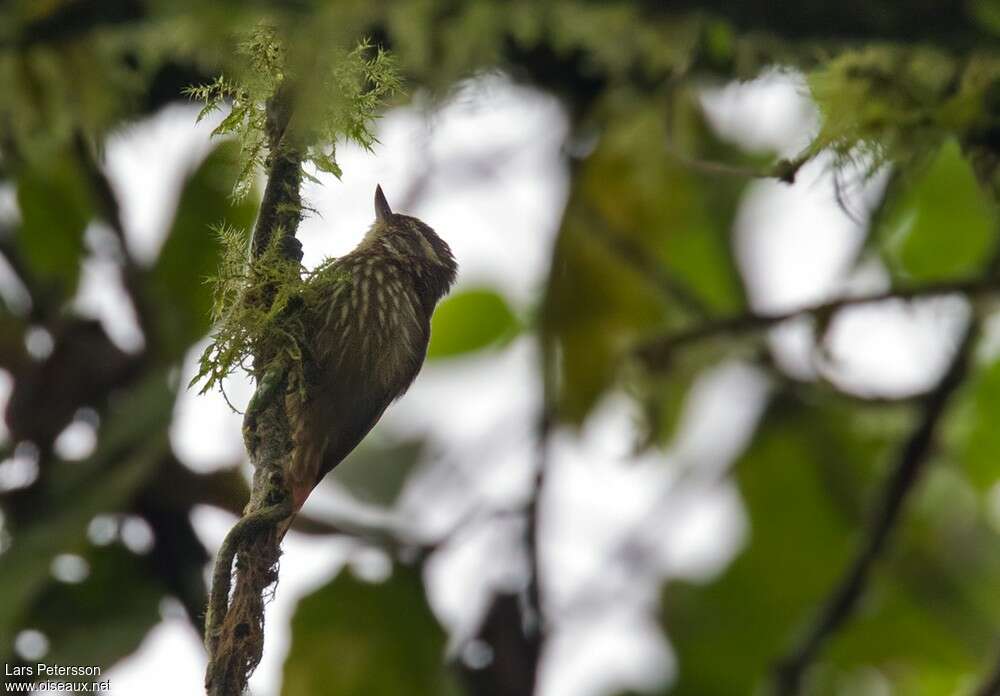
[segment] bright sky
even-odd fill
[[[542,696],[581,696],[655,685],[674,669],[669,644],[650,617],[663,576],[707,578],[722,569],[750,530],[735,488],[707,485],[712,472],[729,462],[751,433],[766,398],[767,381],[751,367],[733,362],[713,370],[694,388],[676,446],[669,452],[632,457],[633,418],[627,399],[614,395],[603,403],[579,439],[558,432],[553,447],[543,537],[548,605],[557,627],[542,673]],[[450,243],[460,264],[460,286],[488,285],[500,289],[518,310],[527,314],[540,286],[567,191],[567,175],[561,149],[568,124],[555,100],[492,75],[469,85],[438,110],[423,104],[394,111],[383,120],[375,156],[347,147],[338,152],[344,181],[321,175],[322,185],[307,185],[306,199],[318,212],[300,227],[307,265],[352,249],[372,220],[372,191],[381,182],[394,209],[420,216]],[[441,469],[423,476],[403,493],[402,513],[426,526],[442,525],[466,507],[511,505],[527,491],[533,459],[530,435],[537,406],[533,345],[524,340],[503,351],[426,366],[413,389],[387,413],[382,426],[396,432],[430,432],[440,458],[463,483],[440,491]],[[861,229],[839,209],[823,162],[806,167],[795,186],[763,181],[752,184],[736,222],[736,249],[755,308],[768,312],[816,301],[847,288],[869,290],[885,285],[886,275],[876,266],[845,280],[842,268],[861,240]],[[772,339],[783,362],[804,375],[823,370],[855,388],[881,392],[908,391],[924,384],[947,353],[947,327],[961,320],[961,308],[945,300],[913,309],[860,308],[834,327],[832,364],[816,365],[795,323],[775,330]],[[122,199],[129,244],[141,259],[155,259],[182,177],[207,153],[209,124],[194,125],[195,108],[176,106],[121,132],[107,145],[108,171]],[[446,625],[459,637],[472,628],[491,588],[511,581],[520,566],[517,524],[482,525],[455,541],[427,569],[433,607]],[[808,139],[817,119],[799,80],[786,75],[774,75],[752,83],[712,90],[704,96],[714,125],[726,137],[793,155]],[[268,607],[265,657],[250,686],[256,696],[278,696],[282,664],[289,644],[288,624],[298,598],[326,582],[348,557],[359,574],[377,575],[384,566],[376,554],[355,554],[350,545],[291,534],[286,542],[277,597]],[[166,602],[162,621],[137,652],[110,671],[113,696],[199,693],[204,665],[200,642],[176,605]],[[219,396],[186,394],[180,399],[170,440],[184,463],[203,472],[242,457],[239,417],[232,414]],[[114,340],[133,347],[139,338],[134,325],[121,319],[122,297],[100,264],[88,267],[79,305],[104,320]],[[658,562],[646,574],[608,562],[626,535],[651,521],[659,525],[656,539],[642,539]],[[203,541],[214,551],[234,518],[206,508],[195,513],[194,522]],[[318,517],[344,504],[332,487],[307,505]],[[234,382],[228,390],[237,401],[249,398],[249,386]],[[427,513],[429,494],[442,505]],[[411,206],[418,181],[423,192]]]

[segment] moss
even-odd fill
[[[968,99],[956,100],[964,66],[948,55],[927,47],[872,46],[861,50],[847,52],[830,61],[810,76],[810,86],[822,116],[821,128],[810,148],[814,154],[827,149],[835,154],[838,165],[852,164],[871,172],[890,160],[903,166],[918,160],[937,147],[950,132],[963,128],[970,120]]]
[[[198,120],[228,105],[230,111],[215,130],[214,135],[232,135],[240,145],[241,168],[233,193],[239,199],[252,190],[255,173],[266,164],[268,153],[268,123],[267,104],[284,85],[295,84],[293,138],[304,154],[303,161],[312,163],[318,170],[341,176],[341,170],[336,160],[336,143],[341,140],[355,143],[370,151],[376,140],[370,125],[387,101],[401,89],[401,79],[395,62],[392,57],[367,39],[361,39],[351,51],[335,47],[321,52],[310,75],[296,75],[286,56],[286,43],[273,26],[261,24],[237,45],[243,68],[237,76],[219,76],[208,84],[188,88],[187,95],[205,103]]]
[[[222,241],[223,259],[217,276],[213,280],[213,318],[216,324],[210,343],[201,355],[198,372],[190,385],[203,382],[200,394],[221,385],[223,379],[240,369],[252,375],[254,356],[268,356],[267,363],[278,359],[296,372],[301,385],[309,350],[309,336],[304,318],[313,314],[313,310],[335,293],[336,286],[347,280],[331,257],[311,271],[305,271],[300,264],[289,260],[282,254],[284,231],[278,230],[263,253],[257,259],[249,260],[250,235],[247,231],[220,227],[216,232]]]
[[[217,276],[209,280],[214,286],[213,318],[217,327],[200,359],[199,370],[191,384],[202,383],[201,393],[222,385],[223,379],[239,369],[256,376],[277,363],[289,369],[289,381],[304,387],[309,351],[305,316],[334,292],[334,285],[342,281],[332,259],[307,273],[296,259],[290,258],[286,236],[292,234],[304,210],[298,191],[305,162],[339,177],[341,172],[335,158],[335,142],[343,139],[370,150],[376,141],[371,125],[387,99],[401,88],[395,64],[387,54],[364,39],[349,51],[334,48],[324,52],[312,74],[296,76],[286,56],[285,43],[275,28],[262,23],[238,44],[243,67],[237,77],[219,76],[210,84],[188,89],[189,95],[205,103],[199,119],[228,103],[230,111],[213,133],[232,136],[241,148],[241,170],[233,191],[236,198],[247,194],[259,168],[269,168],[270,178],[255,232],[224,227],[216,230],[222,242],[223,257]]]

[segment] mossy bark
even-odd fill
[[[210,659],[206,673],[206,690],[210,696],[241,696],[263,653],[264,601],[277,579],[282,525],[293,513],[284,473],[292,453],[292,434],[284,396],[289,387],[290,372],[281,355],[254,354],[254,372],[258,386],[244,417],[244,437],[254,472],[251,496],[243,515],[224,540],[216,560],[207,615],[205,640]],[[268,134],[270,150],[268,181],[253,237],[252,256],[263,254],[275,234],[282,234],[282,252],[297,264],[301,259],[301,249],[294,236],[301,214],[301,153],[289,131],[291,108],[288,90],[282,90],[268,103]],[[256,301],[268,302],[266,296]]]

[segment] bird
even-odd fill
[[[375,220],[361,242],[349,253],[334,260],[326,272],[337,281],[330,286],[329,296],[309,305],[307,320],[312,368],[305,390],[290,390],[285,397],[292,434],[292,451],[285,482],[292,498],[293,513],[299,510],[317,484],[362,442],[390,404],[405,393],[418,375],[426,356],[434,309],[456,281],[457,263],[448,244],[420,219],[392,212],[380,185],[376,187],[374,199]]]

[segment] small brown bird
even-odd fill
[[[294,450],[287,478],[297,512],[318,482],[351,452],[378,421],[389,404],[406,392],[418,373],[425,358],[430,334],[430,319],[437,303],[448,291],[456,278],[457,265],[448,245],[428,226],[416,218],[392,212],[380,187],[375,188],[375,222],[355,250],[336,260],[330,269],[340,277],[327,302],[311,309],[312,353],[317,372],[310,380],[305,403],[290,393],[287,404],[293,427]]]

